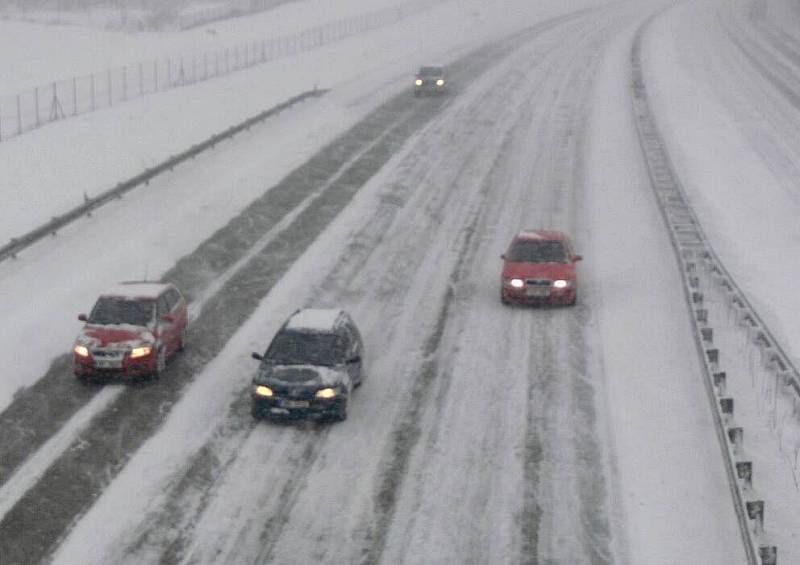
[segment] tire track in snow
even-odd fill
[[[450,282],[437,318],[434,331],[428,338],[423,349],[423,363],[415,380],[408,404],[401,421],[392,432],[388,453],[382,466],[384,470],[378,482],[374,514],[370,521],[374,523],[366,535],[367,546],[361,556],[360,563],[377,563],[381,560],[386,544],[389,529],[407,473],[411,455],[422,434],[422,414],[428,411],[437,411],[446,395],[451,374],[446,368],[449,351],[442,350],[443,338],[458,317],[453,313],[453,306],[457,301],[460,286],[466,274],[471,268],[477,252],[477,242],[472,240],[478,225],[484,217],[485,205],[479,204],[470,222],[464,229],[457,262],[450,276]],[[500,166],[503,157],[501,149],[487,177],[491,178]],[[486,199],[492,183],[488,180],[483,183],[480,194],[482,201]],[[438,388],[433,407],[425,401],[435,384]],[[435,437],[438,422],[436,418],[430,431],[426,429],[425,433]],[[507,134],[503,147],[509,142],[514,132]],[[530,451],[535,451],[539,441],[534,439]],[[538,521],[534,517],[533,524],[538,525]]]
[[[181,505],[180,500],[199,483],[213,489],[202,477],[219,476],[230,464],[238,447],[249,441],[251,429],[247,424],[240,424],[235,428],[240,430],[247,427],[247,433],[234,438],[224,432],[216,436],[213,445],[207,445],[188,467],[190,471],[187,476],[175,480],[163,513],[149,519],[145,530],[137,534],[137,539],[128,550],[128,556],[132,561],[144,545],[162,545],[166,547],[162,562],[173,562],[180,560],[192,537],[198,515],[207,505],[211,497],[206,491],[199,504],[191,508],[189,503]],[[288,516],[295,496],[303,484],[305,472],[311,467],[327,434],[315,437],[311,444],[304,445],[299,435],[291,441],[298,444],[297,450],[305,454],[301,457],[288,456],[289,460],[298,460],[297,468],[286,474],[291,478],[281,486],[277,504],[262,532],[261,546],[268,550],[263,558],[269,560],[268,549],[277,538],[286,522],[282,516]],[[357,278],[359,268],[376,247],[369,242],[378,242],[382,236],[382,227],[390,223],[403,199],[404,187],[397,187],[397,194],[387,194],[390,205],[379,210],[381,216],[378,220],[365,218],[364,223],[368,225],[354,240],[357,245],[337,267],[337,273],[345,273],[348,281]],[[474,74],[494,56],[491,49],[481,53],[471,55],[471,59],[478,59],[478,65],[473,61],[469,66]],[[246,412],[238,401],[237,406],[230,408],[229,417],[238,421]],[[222,460],[215,456],[213,461],[202,462],[203,454],[217,453],[229,453],[230,458]],[[395,292],[402,291],[402,284],[411,284],[399,274],[393,279],[402,283],[393,287]],[[334,274],[331,278],[336,283],[334,288],[346,288],[351,285],[341,283],[341,275]],[[325,284],[326,292],[312,293],[317,296],[331,294],[330,284]],[[203,475],[197,480],[191,479],[195,467],[199,469],[198,475]],[[386,126],[378,124],[374,129],[379,130]],[[213,474],[207,471],[209,465],[214,468]],[[436,198],[436,194],[432,192],[427,198]],[[396,150],[388,150],[386,154],[392,154]],[[190,516],[188,521],[184,515],[188,512]],[[442,208],[443,202],[436,205]],[[192,556],[186,556],[192,562]]]
[[[303,209],[323,189],[364,153],[374,135],[374,123],[385,123],[388,116],[397,116],[393,123],[402,123],[408,115],[409,107],[399,108],[394,103],[372,113],[349,133],[340,137],[251,204],[238,216],[200,245],[196,251],[178,261],[175,267],[164,275],[163,280],[173,282],[183,290],[195,315],[198,301],[205,302],[219,291],[218,282],[256,245],[266,232],[271,230],[289,215]],[[48,372],[31,387],[19,392],[13,402],[0,415],[0,487],[4,484],[29,456],[38,449],[94,398],[99,389],[93,386],[83,386],[72,377],[71,355],[62,355],[55,359]],[[190,326],[190,341],[196,331]]]
[[[273,540],[280,536],[280,533],[286,521],[277,517],[273,517],[267,524],[264,533],[262,533],[261,546],[266,549],[259,559],[271,559],[271,552],[270,548]],[[281,495],[277,498],[280,500],[293,500],[296,491],[302,483],[302,480],[293,480],[286,484],[286,488],[281,490]],[[347,271],[351,272],[354,278],[357,274],[357,269],[362,263],[357,254],[353,255],[349,253],[345,257],[354,257],[354,260],[349,261],[349,267],[337,268],[337,271]],[[369,246],[364,244],[364,241],[376,240],[380,238],[379,230],[372,229],[374,233],[366,236],[362,235],[353,239],[358,240],[357,249],[362,249]],[[292,477],[301,476],[305,469],[310,468],[314,458],[307,459],[302,469],[286,473]],[[282,505],[277,512],[278,515],[289,514],[292,506]],[[398,203],[395,197],[388,197],[393,205],[392,209],[395,210]],[[398,290],[396,282],[392,293],[397,296]],[[402,275],[392,278],[396,281],[403,281]],[[334,283],[341,278],[334,276],[333,279]],[[233,559],[240,559],[244,557],[238,555]],[[350,286],[338,284],[339,287],[345,287]],[[195,558],[190,558],[193,563]]]
[[[394,146],[400,143],[434,113],[434,105],[414,107],[418,120],[404,120],[407,114],[401,110],[406,103],[400,95],[368,117],[352,134],[369,141],[371,131],[385,132],[386,122],[378,129],[373,125],[387,119],[393,125],[394,137],[390,136],[355,161],[328,190],[324,192],[238,274],[231,279],[207,304],[190,334],[190,347],[183,356],[178,357],[158,386],[139,389],[127,388],[109,410],[97,415],[90,428],[65,451],[45,473],[42,478],[0,521],[0,553],[8,563],[23,563],[42,558],[61,540],[72,524],[94,501],[125,464],[132,454],[158,427],[181,394],[185,385],[209,362],[252,311],[259,300],[313,241],[318,233],[345,207],[356,192],[388,159]],[[245,214],[234,220],[250,227],[258,224],[258,214],[262,211],[263,201],[258,201],[249,209],[253,215]],[[202,248],[241,249],[240,230],[234,229],[233,242],[223,247],[214,236]],[[187,276],[196,274],[197,270],[180,263],[164,279],[178,281]],[[204,257],[200,259],[200,268],[208,264]],[[189,296],[198,286],[189,285]],[[257,230],[248,231],[257,239]]]

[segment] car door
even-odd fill
[[[343,326],[343,332],[347,341],[347,352],[346,356],[347,370],[352,383],[360,383],[361,379],[363,361],[362,356],[363,353],[360,335],[351,320]]]
[[[172,314],[167,292],[163,292],[158,298],[157,303],[157,320],[159,337],[162,345],[165,349],[166,355],[170,355],[177,347],[178,332],[176,330],[177,320],[173,317],[172,321],[165,320],[164,316]]]

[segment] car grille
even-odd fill
[[[529,286],[547,286],[549,287],[551,285],[552,281],[548,279],[527,279],[525,283]]]
[[[316,386],[312,388],[308,387],[296,387],[276,385],[269,385],[275,395],[284,398],[310,400],[314,398],[317,390]]]

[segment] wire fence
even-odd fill
[[[0,96],[0,142],[57,121],[121,104],[129,100],[200,82],[289,56],[316,49],[352,36],[392,24],[448,0],[413,0],[405,3],[342,19],[291,34],[244,43],[231,47],[192,55],[170,56],[160,60],[144,61],[51,83],[10,95]]]

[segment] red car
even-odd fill
[[[577,298],[577,282],[575,262],[582,260],[581,256],[576,254],[568,237],[561,232],[549,230],[525,230],[516,235],[505,254],[500,257],[504,260],[501,285],[501,301],[506,304],[510,303],[527,304],[552,304],[575,305]]]
[[[75,375],[82,380],[97,376],[150,376],[159,377],[163,371],[168,357],[185,346],[188,317],[188,311],[186,301],[176,287],[168,283],[146,282],[120,283],[116,288],[100,296],[89,315],[81,314],[77,319],[86,322],[73,347],[73,365]]]

